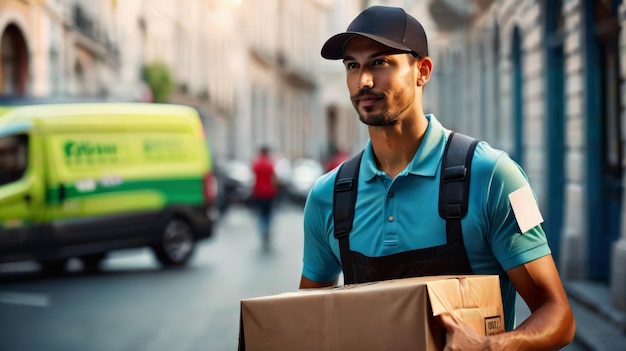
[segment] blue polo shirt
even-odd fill
[[[433,115],[427,115],[429,124],[422,142],[412,160],[402,172],[394,179],[377,169],[370,141],[366,145],[361,163],[353,226],[350,236],[350,248],[367,256],[377,257],[407,251],[446,244],[445,220],[438,214],[439,179],[442,156],[450,131],[444,128]],[[510,193],[528,184],[528,180],[522,169],[504,152],[493,148],[483,141],[477,145],[472,163],[468,212],[461,222],[465,247],[474,274],[496,274],[500,276],[505,316],[506,330],[515,328],[515,291],[505,271],[542,257],[550,253],[545,234],[540,224],[521,234],[508,197]],[[338,241],[334,237],[334,228],[332,211],[334,182],[337,168],[319,178],[311,190],[304,209],[304,235],[303,276],[311,280],[320,282],[331,281],[337,278],[341,272],[340,254]]]

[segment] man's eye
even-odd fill
[[[348,69],[353,69],[357,67],[356,63],[352,62],[349,62],[345,64],[347,70]]]
[[[386,60],[382,59],[377,59],[373,61],[373,65],[383,65],[387,63]]]

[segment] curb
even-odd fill
[[[610,303],[610,293],[607,286],[599,283],[584,281],[573,281],[564,283],[565,290],[570,300],[570,304],[574,313],[577,326],[575,340],[590,350],[599,351],[606,351],[623,350],[626,344],[626,330],[624,326],[626,322],[626,313],[616,310]]]

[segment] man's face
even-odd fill
[[[344,63],[346,70],[346,78],[351,100],[362,122],[371,126],[385,126],[394,124],[403,113],[413,106],[416,98],[417,76],[416,60],[412,60],[410,54],[401,53],[365,37],[356,36],[348,41],[344,49]]]

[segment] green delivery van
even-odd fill
[[[97,268],[109,251],[129,248],[150,247],[160,263],[166,266],[182,266],[188,262],[198,241],[212,236],[214,223],[213,209],[217,187],[211,171],[211,159],[201,120],[195,108],[179,105],[136,103],[73,103],[13,107],[0,116],[0,263],[36,259],[45,271],[62,272],[69,258],[79,258],[86,268]]]

